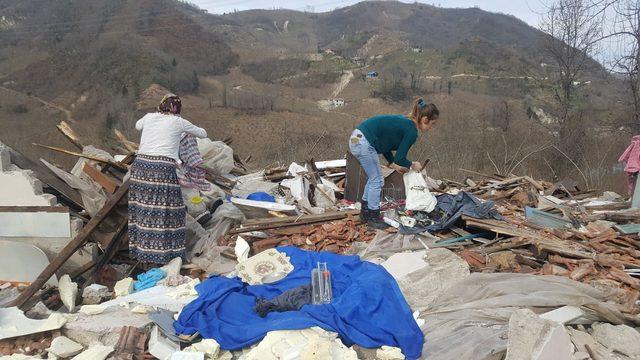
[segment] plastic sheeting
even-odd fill
[[[236,183],[234,187],[231,192],[234,197],[245,198],[252,193],[257,192],[263,192],[267,193],[271,195],[276,195],[276,191],[279,185],[273,182],[263,180],[263,171],[254,173],[239,177],[236,179]]]
[[[427,238],[426,236],[414,235],[404,235],[395,233],[377,232],[375,238],[368,243],[356,244],[349,253],[358,254],[362,259],[378,263],[382,262],[395,253],[402,252],[420,250],[425,250],[431,244],[433,244],[438,238]]]
[[[197,265],[210,274],[223,274],[233,271],[237,262],[233,260],[226,258],[220,254],[224,251],[229,251],[233,253],[233,248],[229,246],[219,246],[217,243],[218,239],[223,236],[238,223],[244,219],[244,215],[231,203],[223,203],[213,214],[213,218],[208,222],[206,230],[192,218],[187,217],[187,247],[188,251],[187,256],[191,262]],[[190,232],[193,232],[192,237]]]
[[[67,172],[53,165],[42,159],[40,160],[57,176],[70,186],[79,192],[81,196],[85,210],[93,217],[105,204],[107,197],[101,187],[97,186],[95,183],[83,179],[77,176]]]
[[[207,138],[202,139],[197,139],[198,148],[204,161],[201,166],[205,170],[210,173],[220,175],[224,175],[229,174],[234,167],[233,151],[231,147],[220,141],[213,141]]]
[[[509,318],[514,311],[521,308],[528,308],[537,313],[542,313],[567,305],[586,307],[591,310],[603,321],[619,324],[624,321],[623,315],[611,304],[606,302],[607,294],[589,286],[563,277],[505,273],[488,274],[474,273],[465,279],[457,283],[432,302],[412,305],[429,309],[423,316],[426,321],[422,328],[425,338],[423,358],[434,360],[467,359],[488,359],[506,351]]]

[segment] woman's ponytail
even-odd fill
[[[436,120],[439,116],[439,110],[435,104],[426,102],[423,98],[419,98],[414,101],[413,105],[412,110],[409,116],[415,123],[419,122],[421,118],[426,116],[428,120]]]

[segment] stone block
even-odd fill
[[[128,295],[133,292],[133,288],[134,282],[133,278],[129,277],[128,277],[117,282],[114,286],[114,293],[115,297],[123,296]]]
[[[47,349],[48,353],[53,354],[58,357],[63,358],[68,358],[74,356],[78,354],[83,351],[83,346],[75,342],[64,336],[58,336],[51,342],[51,346]]]
[[[98,284],[92,284],[84,288],[82,296],[83,300],[83,304],[88,305],[93,305],[102,303],[104,301],[111,299],[112,294],[106,286]]]
[[[89,348],[73,358],[72,360],[105,360],[115,349],[111,346],[97,345],[93,345],[89,347]]]
[[[640,333],[636,330],[626,325],[614,325],[606,323],[596,323],[591,326],[593,330],[592,335],[595,340],[610,350],[618,352],[633,358],[640,357]]]
[[[76,299],[78,292],[78,285],[70,280],[69,275],[65,275],[60,278],[58,285],[59,292],[61,300],[70,313],[75,310],[75,305]]]
[[[508,342],[506,360],[522,360],[526,359],[537,360],[571,360],[573,352],[573,345],[569,336],[563,326],[554,321],[542,319],[537,315],[528,309],[522,309],[514,312],[509,319]]]

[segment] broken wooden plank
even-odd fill
[[[117,129],[113,129],[114,133],[116,137],[128,152],[132,153],[136,153],[138,149],[139,145],[134,142],[128,140],[124,134],[120,131]]]
[[[478,219],[463,215],[462,219],[468,227],[474,227],[500,234],[508,235],[516,237],[523,237],[536,238],[541,236],[538,233],[524,229],[520,229],[516,226],[507,222],[499,220],[489,219]]]
[[[529,239],[519,238],[515,238],[508,242],[494,245],[482,248],[482,247],[477,250],[487,255],[497,252],[510,249],[526,246],[531,244],[531,241]]]
[[[76,209],[84,209],[82,199],[79,193],[52,173],[52,172],[43,165],[33,161],[12,148],[7,147],[9,151],[12,163],[22,169],[33,171],[38,179],[55,191],[60,196],[59,200],[64,202]]]
[[[487,178],[499,181],[504,180],[504,178],[496,175],[491,175],[482,173],[475,171],[474,171],[461,168],[458,170],[465,172]]]
[[[118,162],[113,161],[93,156],[81,153],[70,151],[61,148],[35,143],[31,143],[36,146],[52,150],[70,155],[76,156],[84,158],[98,162],[108,164],[123,171],[128,171],[128,169],[125,165]]]
[[[63,121],[61,121],[56,127],[70,142],[78,148],[78,149],[83,150],[83,149],[85,145],[81,142],[80,138],[77,134],[70,126],[67,122]]]
[[[79,248],[84,244],[89,237],[108,216],[129,191],[129,179],[118,189],[118,191],[109,198],[103,207],[98,212],[80,231],[75,238],[66,245],[28,288],[26,288],[16,300],[14,300],[10,306],[23,306],[75,252]]]
[[[91,165],[86,162],[83,167],[83,172],[88,176],[95,182],[101,186],[109,193],[114,193],[120,184],[116,181],[108,176],[104,174],[97,169]]]
[[[309,215],[291,216],[280,218],[253,220],[255,221],[247,221],[242,227],[230,230],[228,233],[230,235],[254,231],[273,229],[324,222],[343,219],[352,216],[359,216],[359,210],[352,210],[348,211],[327,213],[318,215]]]

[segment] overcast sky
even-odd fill
[[[293,0],[283,1],[249,0],[242,1],[236,0],[189,0],[202,8],[217,14],[229,12],[236,10],[283,8],[304,11],[324,12],[354,4],[360,2],[356,0]],[[484,10],[492,12],[500,12],[513,15],[533,26],[537,26],[539,15],[544,9],[543,0],[437,0],[435,1],[419,1],[421,2],[449,8],[467,8],[477,6]],[[404,1],[403,2],[411,3],[414,1]]]

